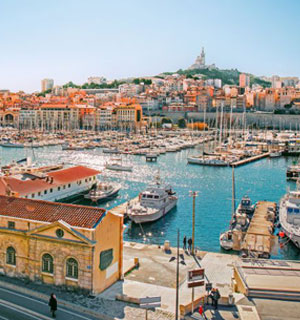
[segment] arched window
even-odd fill
[[[66,262],[66,276],[70,278],[78,279],[78,262],[73,258],[68,258]]]
[[[12,247],[8,247],[6,253],[6,263],[12,265],[16,265],[16,250]]]
[[[44,254],[42,257],[42,272],[53,273],[53,257],[49,254]]]

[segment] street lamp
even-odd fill
[[[193,199],[193,203],[192,220],[192,255],[194,255],[195,241],[195,200],[198,195],[198,192],[196,191],[190,191],[189,194]]]
[[[183,255],[179,255],[179,242],[180,232],[178,228],[177,237],[177,257],[174,257],[174,256],[170,258],[169,262],[171,262],[175,260],[177,260],[176,263],[176,294],[175,319],[178,320],[178,316],[179,298],[179,258],[181,258],[180,264],[186,265],[185,260],[184,262],[184,257]]]

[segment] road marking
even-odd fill
[[[3,320],[9,320],[9,319],[2,316],[0,316],[0,319]]]
[[[20,294],[13,291],[7,290],[9,289],[0,288],[0,290],[5,291],[13,295],[15,295],[35,302],[40,304],[45,305],[45,302],[42,302],[38,300],[32,298],[25,295]],[[59,309],[76,317],[87,320],[91,320],[91,318],[88,318],[77,313],[75,313],[61,307]]]
[[[4,307],[20,313],[33,318],[34,319],[38,320],[42,319],[47,320],[51,320],[51,318],[38,313],[20,306],[4,300],[0,299],[0,305],[2,305]]]

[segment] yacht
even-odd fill
[[[105,167],[105,168],[109,170],[120,171],[124,171],[131,172],[133,170],[133,166],[129,165],[125,165],[123,164],[121,159],[117,159],[113,161],[109,163],[110,162],[106,162]]]
[[[297,186],[297,190],[288,192],[280,201],[279,214],[279,220],[282,229],[285,234],[296,246],[296,247],[300,249],[300,194],[299,183]]]
[[[157,220],[164,216],[169,212],[176,206],[178,198],[170,185],[163,185],[158,178],[155,183],[147,187],[146,190],[140,193],[138,202],[132,205],[127,207],[127,214],[130,219],[137,224],[141,223],[152,222]]]
[[[273,151],[275,152],[271,152],[269,156],[271,158],[277,158],[282,156],[282,152],[280,151]]]
[[[213,156],[191,156],[187,158],[189,164],[196,164],[206,166],[229,166],[230,163],[227,161],[217,157]]]
[[[287,168],[286,177],[289,180],[297,180],[300,176],[300,165],[299,163],[297,164],[292,165]]]
[[[83,197],[86,199],[88,199],[96,202],[100,200],[104,200],[108,198],[112,198],[112,197],[116,196],[121,188],[121,186],[122,185],[113,183],[107,182],[100,182],[96,187],[96,188],[91,189],[89,193]]]

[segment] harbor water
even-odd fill
[[[131,224],[128,220],[124,234],[124,240],[159,244],[163,244],[165,240],[169,240],[172,246],[176,246],[177,229],[179,228],[182,236],[192,237],[192,200],[188,191],[198,191],[196,202],[195,245],[202,250],[217,252],[221,251],[219,244],[219,234],[227,229],[231,216],[232,189],[232,170],[228,167],[207,167],[187,164],[187,156],[199,154],[199,149],[189,149],[160,155],[157,162],[146,162],[145,156],[122,155],[123,163],[129,163],[133,165],[133,172],[117,172],[104,170],[105,163],[115,156],[102,153],[100,148],[83,151],[62,151],[61,146],[54,146],[34,149],[1,148],[1,165],[7,164],[14,160],[18,160],[28,156],[32,157],[34,163],[40,165],[64,163],[68,165],[82,165],[97,169],[102,172],[99,176],[100,180],[118,181],[123,186],[118,197],[106,202],[99,203],[98,206],[108,209],[116,206],[137,196],[154,178],[159,172],[161,179],[172,185],[179,198],[177,207],[170,212],[167,216],[156,222],[142,226]],[[236,197],[236,205],[246,193],[253,201],[266,200],[278,202],[286,192],[287,188],[295,188],[295,182],[287,182],[285,176],[287,167],[296,159],[281,157],[273,159],[266,158],[235,169]],[[273,254],[271,258],[300,259],[300,251],[292,244],[288,244]],[[88,200],[80,199],[74,203],[92,205]]]

